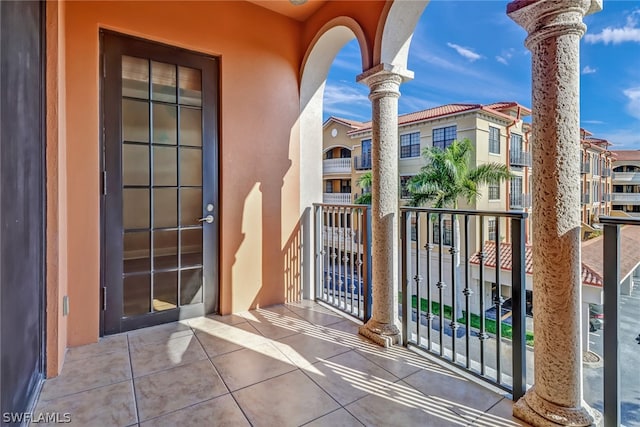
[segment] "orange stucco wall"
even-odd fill
[[[221,312],[226,313],[283,302],[295,283],[287,264],[297,261],[294,248],[298,244],[299,194],[298,141],[294,131],[299,109],[298,84],[299,65],[303,54],[301,24],[248,2],[67,2],[65,11],[66,91],[66,116],[60,114],[67,127],[66,154],[68,229],[68,256],[67,261],[70,303],[67,343],[71,346],[96,341],[99,331],[100,236],[99,231],[99,28],[105,28],[221,57],[220,147],[221,159],[220,240],[220,286]]]

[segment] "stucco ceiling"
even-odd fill
[[[249,0],[250,2],[278,13],[300,21],[304,21],[322,6],[328,0],[308,0],[304,4],[296,5],[288,0]]]

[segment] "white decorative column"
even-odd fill
[[[398,260],[399,256],[398,215],[399,204],[398,141],[398,109],[399,87],[402,82],[412,78],[414,74],[402,68],[386,64],[380,64],[358,76],[357,81],[369,85],[372,105],[372,272],[373,299],[372,315],[369,321],[359,329],[360,334],[383,346],[388,347],[399,342],[400,332],[397,324],[398,318],[398,287],[399,277]]]
[[[519,0],[508,3],[507,14],[529,32],[525,44],[532,53],[533,161],[533,261],[535,345],[535,384],[514,406],[514,415],[535,426],[589,426],[598,423],[600,417],[584,403],[582,391],[581,291],[580,226],[580,183],[579,42],[586,29],[582,19],[586,15],[601,10],[601,0]]]

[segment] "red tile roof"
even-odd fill
[[[612,152],[616,155],[617,159],[615,160],[620,161],[640,161],[640,150],[612,150]]]
[[[640,262],[640,256],[639,252],[640,244],[640,226],[621,226],[620,253],[620,275],[621,279],[627,277]],[[588,265],[600,278],[603,274],[603,236],[599,236],[584,242],[583,241],[581,254],[582,258],[583,266]]]
[[[358,121],[339,117],[331,116],[325,121],[324,125],[328,124],[330,121],[334,121],[343,124],[352,128],[355,129],[362,127],[366,124],[365,123]]]
[[[593,286],[602,287],[604,282],[602,280],[601,265],[599,270],[593,268],[586,264],[583,256],[582,271],[582,283]],[[510,243],[500,243],[500,264],[502,270],[512,271],[512,251]],[[496,246],[494,241],[486,241],[483,248],[484,258],[484,264],[486,267],[495,268],[496,264]],[[532,275],[533,271],[533,258],[531,246],[527,245],[525,248],[525,270],[527,275]],[[469,262],[472,264],[480,265],[480,252],[473,254]],[[599,247],[602,251],[602,242],[598,245],[593,245]]]
[[[509,119],[514,119],[502,111],[504,110],[519,107],[523,110],[523,115],[528,115],[531,113],[529,109],[514,102],[501,102],[487,105],[477,104],[467,104],[463,103],[449,104],[398,116],[398,125],[404,125],[454,114],[479,110],[485,111]],[[358,128],[347,133],[351,134],[372,129],[370,120]]]

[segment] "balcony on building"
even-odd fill
[[[526,151],[519,150],[515,150],[510,152],[509,156],[510,158],[510,165],[516,167],[531,167],[532,163],[531,153]]]
[[[611,200],[613,203],[635,205],[640,204],[640,193],[611,193]]]
[[[532,199],[531,194],[511,193],[510,196],[510,209],[521,209],[530,208]]]
[[[581,163],[581,168],[580,170],[581,174],[587,174],[591,172],[591,166],[590,162],[586,161]]]
[[[352,203],[352,197],[351,193],[323,193],[323,203],[330,204],[348,204]]]
[[[350,156],[345,158],[332,158],[323,160],[323,175],[336,174],[351,174],[351,160]]]
[[[613,172],[613,181],[617,184],[640,184],[640,172]]]
[[[354,159],[354,169],[359,171],[370,170],[372,165],[371,161],[371,157],[370,155],[367,155],[363,156],[355,156]]]

